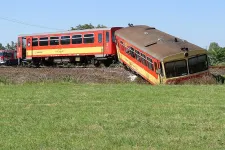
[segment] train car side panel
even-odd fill
[[[148,71],[144,69],[144,68],[140,66],[130,59],[123,53],[120,51],[119,47],[116,48],[118,49],[117,53],[119,57],[120,62],[125,64],[126,65],[132,70],[136,72],[140,75],[146,80],[152,84],[153,85],[159,84],[160,81]]]
[[[79,62],[81,58],[87,63],[93,62],[98,65],[103,62],[106,67],[113,63],[113,61],[116,57],[115,44],[112,40],[113,39],[112,34],[121,27],[112,27],[114,28],[93,29],[68,31],[62,32],[36,34],[26,35],[22,35],[18,38],[23,40],[21,46],[18,46],[18,57],[21,59],[25,59],[33,62],[34,58],[38,62],[42,62],[51,61],[51,64],[56,59],[63,61],[69,59],[71,63],[75,63],[74,59]]]

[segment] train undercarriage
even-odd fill
[[[115,56],[100,57],[96,57],[93,55],[88,56],[88,55],[86,56],[77,56],[59,57],[37,57],[30,59],[20,59],[18,60],[18,64],[19,66],[30,67],[52,66],[53,67],[87,67],[91,65],[96,66],[94,67],[99,67],[102,65],[106,66],[104,67],[109,67],[113,64],[116,64],[118,61],[117,57]]]

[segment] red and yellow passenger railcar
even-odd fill
[[[133,26],[121,29],[115,32],[115,36],[117,44],[117,54],[120,62],[144,78],[152,84],[171,83],[175,83],[192,78],[196,78],[208,73],[208,62],[207,51],[195,45],[158,30],[154,28],[147,26]]]
[[[21,62],[25,60],[34,63],[35,65],[46,64],[62,63],[66,62],[71,63],[83,63],[87,64],[93,62],[95,66],[99,66],[102,61],[106,65],[104,66],[109,66],[116,57],[116,48],[114,40],[114,32],[121,27],[114,27],[112,28],[105,28],[82,30],[77,30],[61,32],[49,33],[34,34],[26,35],[20,35],[18,39],[17,56],[20,61]]]

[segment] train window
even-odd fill
[[[140,52],[140,57],[139,61],[142,63],[143,58],[143,54],[141,53]]]
[[[28,47],[31,46],[31,39],[29,37],[27,40],[27,45]]]
[[[85,34],[84,37],[84,41],[82,42],[87,43],[94,43],[94,34]]]
[[[0,56],[2,56],[8,58],[12,58],[13,57],[13,53],[11,52],[6,52],[7,50],[4,52],[5,51],[0,52]]]
[[[189,70],[190,74],[191,74],[207,70],[208,68],[208,62],[207,55],[200,55],[202,56],[197,56],[189,59],[188,62],[189,66]]]
[[[126,52],[129,56],[130,52],[130,48],[128,47],[126,47]]]
[[[141,58],[140,62],[145,65],[145,61],[144,56],[145,56],[142,52],[141,54]]]
[[[146,57],[143,53],[143,57],[142,62],[145,66],[147,66]]]
[[[109,38],[109,32],[107,30],[106,35],[106,42],[110,42],[109,41],[110,36]]]
[[[25,51],[26,47],[26,37],[22,37],[22,49],[24,49]]]
[[[153,63],[151,58],[147,57],[147,64],[149,69],[152,70],[153,70]]]
[[[32,46],[38,46],[38,38],[32,38]]]
[[[142,63],[142,55],[138,50],[138,57],[139,55],[138,60],[138,61]]]
[[[50,45],[59,45],[59,37],[50,37]]]
[[[4,56],[10,58],[13,56],[13,53],[8,52],[4,52]]]
[[[168,78],[182,76],[187,75],[188,73],[186,60],[178,60],[180,61],[176,61],[165,63],[165,67],[166,77]]]
[[[136,58],[139,62],[140,60],[140,52],[136,50],[135,49],[136,54]]]
[[[81,44],[82,42],[82,35],[73,35],[72,38],[72,44]]]
[[[61,45],[66,45],[70,44],[70,36],[62,36],[61,39],[60,43],[61,41]]]
[[[133,48],[131,46],[130,51],[130,53],[133,58],[135,58],[135,52]]]
[[[98,43],[102,43],[102,33],[98,33]]]
[[[39,39],[39,46],[48,46],[48,37],[43,37]]]
[[[114,30],[112,33],[112,40],[115,44],[116,43],[115,32]]]
[[[134,50],[135,54],[135,56],[136,60],[138,56],[137,55],[138,51],[136,50]]]

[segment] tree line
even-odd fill
[[[210,64],[213,65],[225,65],[225,47],[220,47],[218,43],[214,42],[210,43],[208,50],[208,55],[210,60]],[[95,26],[90,23],[88,24],[80,24],[74,27],[71,27],[70,30],[82,30],[86,29],[103,28],[107,28],[107,26],[100,24],[99,24],[96,26]],[[9,43],[5,46],[3,46],[0,42],[0,50],[16,50],[16,43],[12,41],[10,42],[12,43]]]
[[[0,50],[16,50],[17,44],[13,41],[10,42],[12,43],[7,43],[6,46],[2,46],[4,45],[1,43],[0,44]]]
[[[210,64],[213,65],[225,65],[225,47],[223,47],[219,46],[219,44],[215,42],[211,42],[213,43],[210,43],[208,50],[208,55],[210,60]]]

